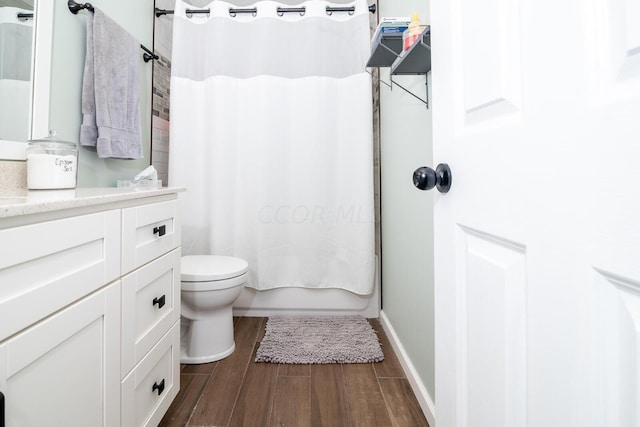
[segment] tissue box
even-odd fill
[[[147,179],[138,181],[137,186],[139,188],[161,188],[162,186],[162,180],[145,180]]]
[[[162,188],[162,180],[141,180],[136,183],[130,180],[117,180],[117,188],[124,188],[147,189],[151,189]]]

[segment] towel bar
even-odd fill
[[[95,9],[91,3],[86,3],[82,4],[77,2],[73,0],[68,0],[68,7],[71,13],[76,14],[81,10],[85,9],[94,14]],[[148,62],[151,60],[155,60],[160,59],[158,55],[154,53],[146,47],[140,43],[140,47],[146,52],[143,55],[144,62]]]

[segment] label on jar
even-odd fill
[[[77,156],[73,155],[37,154],[27,154],[27,183],[29,189],[46,189],[75,188],[76,184],[77,162]]]

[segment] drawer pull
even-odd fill
[[[160,225],[162,226],[154,227],[153,230],[153,234],[158,234],[159,237],[164,236],[166,233],[166,226],[164,225]]]
[[[153,299],[153,305],[158,305],[158,309],[161,309],[165,304],[165,295],[163,295],[159,298],[157,297]]]
[[[158,397],[159,396],[163,393],[165,386],[165,381],[164,379],[158,384],[157,382],[153,384],[152,391],[153,392],[154,392],[157,390]]]

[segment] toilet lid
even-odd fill
[[[181,258],[181,281],[191,282],[210,281],[223,280],[239,276],[247,272],[248,268],[248,264],[245,260],[238,258],[225,256],[203,255],[189,255]]]

